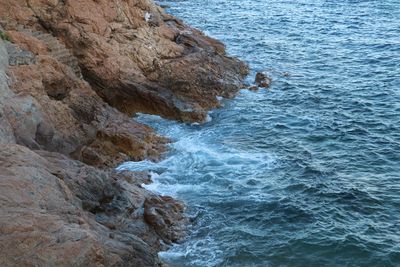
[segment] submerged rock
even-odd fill
[[[247,87],[248,90],[253,91],[257,91],[258,90],[258,86],[254,85]]]

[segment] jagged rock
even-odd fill
[[[6,17],[32,28],[39,21],[45,28],[40,30],[55,34],[71,48],[78,59],[85,78],[93,87],[109,104],[130,115],[136,112],[154,113],[169,118],[187,121],[204,121],[208,110],[220,106],[215,96],[232,97],[243,87],[243,78],[248,73],[247,66],[238,60],[227,56],[223,44],[184,24],[179,20],[167,14],[150,0],[106,1],[55,1],[44,0],[32,2],[0,0],[0,5],[7,4],[8,8],[0,11],[0,17]]]
[[[266,73],[262,72],[258,72],[256,75],[255,79],[255,83],[256,83],[258,87],[268,88],[270,85],[272,81],[271,79]]]
[[[161,264],[155,252],[161,247],[160,238],[170,243],[175,236],[160,234],[158,229],[146,223],[142,210],[154,206],[163,214],[161,218],[173,218],[176,225],[181,225],[181,231],[185,229],[181,224],[185,224],[181,208],[172,208],[178,204],[171,204],[171,200],[153,202],[149,201],[157,197],[134,184],[130,184],[118,174],[93,168],[72,160],[61,154],[42,151],[33,152],[27,148],[17,145],[2,145],[0,152],[0,266],[9,266],[157,266]]]
[[[45,55],[49,54],[63,64],[69,67],[74,72],[77,77],[82,78],[82,75],[77,58],[72,54],[70,50],[65,47],[58,39],[50,34],[38,31],[32,31],[31,29],[27,29],[23,27],[18,27],[22,31],[8,31],[7,33],[11,40],[16,43],[21,47],[25,47],[37,55],[41,54]]]
[[[165,218],[174,218],[174,228],[166,229],[149,224],[144,217],[145,203],[147,208],[153,208],[148,200],[158,197],[141,188],[140,184],[145,181],[143,174],[137,175],[127,172],[117,174],[107,170],[126,160],[155,159],[163,152],[166,139],[158,136],[148,127],[138,123],[104,103],[85,81],[80,80],[67,66],[55,58],[38,50],[36,64],[9,66],[9,56],[4,42],[0,40],[0,218],[0,266],[161,266],[156,253],[167,244],[175,241],[177,237],[184,236],[187,221],[183,215],[183,209],[172,209],[172,200],[154,203]],[[103,171],[70,159],[68,155],[107,169]],[[99,156],[93,161],[83,152],[89,150]],[[62,154],[47,151],[56,151]]]
[[[154,197],[147,198],[144,204],[144,218],[148,224],[152,226],[158,234],[162,237],[164,242],[169,243],[173,242],[177,242],[183,238],[185,233],[185,224],[178,224],[175,222],[181,222],[185,220],[182,215],[185,209],[184,205],[170,197],[162,196],[152,196]]]
[[[104,1],[0,0],[0,22],[13,42],[14,47],[26,52],[21,59],[5,49],[5,42],[0,41],[0,266],[161,266],[157,252],[165,248],[165,244],[176,242],[186,234],[187,219],[183,216],[185,205],[169,197],[155,195],[142,188],[140,184],[149,182],[149,176],[129,172],[117,173],[109,170],[128,160],[158,159],[165,150],[167,139],[159,136],[149,127],[135,121],[128,116],[136,112],[144,112],[184,121],[204,121],[208,110],[219,106],[218,97],[233,97],[243,86],[243,79],[248,71],[244,63],[226,55],[224,45],[168,14],[149,0]]]
[[[106,167],[114,167],[125,160],[141,160],[145,158],[157,159],[164,150],[162,146],[166,143],[166,139],[156,135],[151,128],[138,123],[120,113],[103,102],[85,81],[81,80],[63,64],[49,55],[38,55],[36,65],[10,67],[9,72],[15,81],[11,85],[12,92],[21,95],[9,102],[6,114],[14,129],[15,136],[19,143],[35,149],[45,149],[51,151],[56,151],[72,156],[89,164]],[[21,99],[25,99],[24,105]],[[32,116],[27,116],[28,112]]]

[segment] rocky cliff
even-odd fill
[[[71,0],[67,1],[47,0],[0,0],[2,7],[0,16],[26,27],[50,33],[64,42],[77,58],[85,78],[96,92],[109,104],[128,114],[143,112],[158,114],[164,117],[186,121],[201,121],[205,119],[207,110],[219,106],[216,96],[232,97],[242,86],[242,77],[247,74],[247,68],[242,62],[226,56],[223,44],[186,25],[182,21],[167,14],[150,0],[101,0],[93,1]],[[5,23],[8,29],[14,29],[13,23]]]
[[[158,196],[143,189],[141,185],[149,181],[147,174],[129,172],[117,173],[112,169],[124,161],[149,159],[157,161],[166,149],[167,139],[158,135],[149,127],[130,119],[135,112],[144,112],[182,121],[204,121],[208,110],[219,106],[217,96],[233,97],[240,88],[247,69],[245,64],[226,55],[224,45],[166,13],[150,0],[66,0],[0,0],[0,110],[0,266],[161,266],[156,252],[185,236],[187,220],[184,216],[184,204],[169,197]]]

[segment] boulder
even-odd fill
[[[270,87],[272,80],[266,73],[262,72],[258,72],[256,75],[255,80],[255,84],[259,87],[267,88]]]

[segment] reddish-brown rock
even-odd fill
[[[204,121],[208,110],[220,106],[216,96],[233,97],[240,88],[247,69],[245,64],[226,55],[224,45],[166,13],[150,0],[67,0],[0,0],[0,28],[4,27],[13,43],[0,42],[0,266],[161,266],[157,252],[185,236],[187,220],[184,216],[184,205],[170,197],[156,195],[142,188],[141,184],[151,180],[144,174],[127,172],[115,173],[112,169],[124,161],[149,159],[157,160],[165,150],[167,139],[159,136],[149,127],[132,120],[131,115],[136,112],[144,112],[184,121]]]
[[[41,0],[32,1],[18,0],[14,1],[0,0],[0,5],[8,5],[8,9],[0,10],[0,16],[10,18],[28,27],[48,31],[62,39],[73,51],[78,58],[85,78],[101,96],[111,105],[128,114],[139,112],[158,114],[168,118],[186,121],[204,121],[208,110],[220,106],[215,96],[233,97],[237,91],[243,87],[242,80],[247,73],[247,66],[236,59],[226,56],[223,44],[186,25],[179,20],[167,14],[150,0],[106,1],[85,1],[77,0],[63,1]]]
[[[18,52],[20,48],[31,49],[24,45],[25,37],[22,31],[11,45],[0,41],[0,266],[161,266],[156,252],[185,235],[187,221],[183,214],[183,204],[170,198],[159,197],[143,189],[140,184],[146,181],[129,171],[120,174],[107,170],[126,160],[156,159],[165,150],[164,145],[167,140],[155,134],[150,127],[140,124],[103,102],[85,81],[80,79],[69,67],[53,57],[38,50],[35,60],[31,61],[26,51]],[[147,210],[158,209],[158,219],[170,223],[161,225],[151,224],[146,219]],[[101,170],[70,159],[69,156],[105,169]],[[16,66],[8,67],[10,57],[18,57]],[[12,47],[13,55],[7,53],[6,45]],[[27,54],[30,60],[23,60]],[[162,200],[155,203],[154,199]]]
[[[165,139],[155,134],[150,127],[138,123],[103,102],[85,81],[79,79],[71,69],[50,55],[38,55],[34,63],[18,59],[22,65],[8,66],[9,56],[23,57],[26,53],[8,55],[5,43],[0,41],[0,266],[160,266],[157,251],[166,247],[162,244],[176,241],[176,236],[183,236],[187,222],[183,214],[182,204],[174,200],[157,203],[157,209],[162,209],[161,220],[173,220],[175,226],[168,230],[171,235],[164,235],[166,225],[152,225],[146,222],[144,215],[145,209],[151,209],[146,200],[159,197],[141,188],[141,180],[131,173],[117,174],[107,169],[127,160],[156,159],[164,150]],[[68,155],[107,170],[102,171],[71,159]]]
[[[99,166],[114,166],[126,160],[141,160],[147,158],[155,159],[164,151],[163,146],[167,139],[158,136],[148,127],[136,122],[104,103],[84,80],[80,80],[68,67],[49,55],[38,55],[36,64],[11,67],[8,72],[13,81],[10,86],[13,93],[18,94],[5,106],[5,114],[13,127],[18,143],[34,149],[45,149],[51,151],[57,151],[78,158],[87,163]],[[24,105],[13,103],[17,101],[22,102],[21,98],[25,101]],[[26,116],[27,112],[33,116]]]
[[[10,144],[2,146],[0,152],[0,266],[9,266],[160,266],[156,253],[163,246],[160,240],[167,242],[175,241],[176,235],[181,236],[185,231],[186,219],[182,216],[183,208],[182,204],[172,199],[154,202],[158,197],[141,188],[135,181],[135,174],[126,172],[119,174],[108,171],[102,171],[72,160],[61,154],[42,151],[34,152],[22,146]],[[146,215],[148,209],[158,209],[158,220],[165,222],[174,222],[173,235],[166,234],[165,225],[150,224],[146,223]]]

